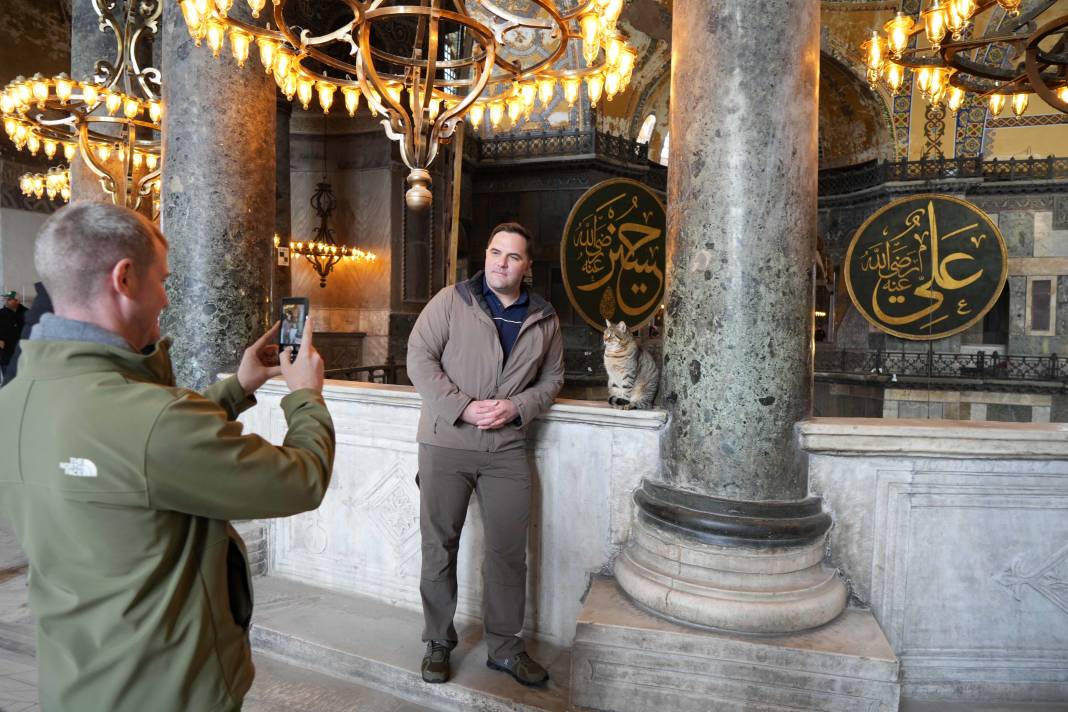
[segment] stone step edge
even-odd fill
[[[411,702],[444,710],[491,712],[543,712],[542,708],[518,703],[508,698],[453,683],[429,684],[424,682],[419,673],[349,651],[345,651],[273,629],[268,625],[254,623],[249,633],[253,649],[282,662],[360,684],[384,692]]]

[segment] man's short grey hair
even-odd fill
[[[60,209],[44,222],[36,242],[34,260],[37,271],[49,294],[57,304],[74,304],[92,300],[106,281],[107,276],[119,261],[129,257],[137,270],[146,269],[155,260],[156,242],[166,247],[167,243],[157,226],[146,217],[132,210],[107,203],[81,201]]]

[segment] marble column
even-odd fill
[[[279,94],[277,102],[275,151],[276,159],[275,220],[275,234],[279,236],[282,245],[286,244],[292,236],[291,180],[290,151],[292,104]],[[281,299],[292,294],[291,267],[278,265],[277,254],[271,258],[271,311],[272,319],[280,313]]]
[[[214,380],[219,372],[235,370],[243,350],[267,327],[269,300],[269,269],[275,218],[275,90],[272,80],[252,61],[240,70],[225,51],[217,61],[206,47],[193,47],[177,2],[166,2],[162,19],[164,87],[162,229],[170,243],[169,307],[163,314],[163,332],[175,337],[172,353],[178,384],[200,389]]]
[[[113,63],[117,62],[115,34],[109,29],[101,32],[99,16],[93,7],[93,0],[71,0],[71,78],[80,81],[90,80],[94,75],[96,62],[103,60]],[[110,202],[110,197],[105,194],[98,179],[78,154],[71,162],[71,202],[78,200],[88,200]],[[116,0],[115,16],[123,16],[125,8],[125,0]]]
[[[834,618],[845,605],[845,586],[822,562],[829,521],[818,499],[807,497],[806,465],[793,431],[796,423],[811,414],[812,314],[808,271],[812,268],[817,210],[817,102],[819,51],[819,0],[676,0],[673,12],[668,216],[669,272],[661,394],[672,419],[662,443],[664,482],[646,482],[635,495],[638,511],[630,545],[615,567],[623,590],[653,611],[691,623],[752,632],[785,632],[813,627]]]

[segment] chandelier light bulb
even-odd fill
[[[232,55],[239,67],[243,68],[249,56],[250,46],[252,38],[250,34],[236,27],[230,30],[229,36]]]
[[[1068,103],[1068,86],[1063,86],[1058,89],[1056,93],[1058,98],[1063,102]]]
[[[4,117],[4,128],[6,133],[9,138],[13,138],[16,132],[18,126],[18,122],[12,117]]]
[[[248,5],[254,18],[258,18],[260,13],[266,4],[266,0],[247,0]]]
[[[57,141],[50,139],[45,139],[43,142],[44,153],[48,159],[53,159],[56,153],[58,146]]]
[[[900,59],[902,53],[907,47],[910,34],[914,27],[914,22],[912,18],[899,11],[894,18],[884,25],[884,30],[887,34],[887,42],[894,59]]]
[[[275,54],[273,70],[276,76],[284,78],[288,76],[293,65],[295,58],[292,52],[287,49],[278,47]]]
[[[312,94],[314,86],[314,81],[303,76],[297,77],[297,97],[301,104],[304,110],[308,110],[312,98]]]
[[[904,77],[904,67],[889,60],[885,65],[885,78],[888,86],[893,93],[897,93],[902,85]]]
[[[604,85],[604,92],[610,102],[620,90],[621,83],[619,75],[616,70],[611,70],[605,74]]]
[[[507,100],[507,110],[510,121],[513,127],[517,124],[519,119],[523,113],[523,102],[521,98],[517,97],[512,97]]]
[[[1011,104],[1013,113],[1017,118],[1025,112],[1028,105],[1029,98],[1029,94],[1025,92],[1013,94]]]
[[[499,101],[494,101],[489,104],[490,124],[493,129],[497,129],[501,122],[502,121],[505,109],[504,103]]]
[[[427,114],[430,122],[434,122],[437,118],[440,112],[441,104],[441,100],[432,98],[427,107]]]
[[[215,6],[220,15],[225,16],[228,14],[233,4],[233,0],[214,0]]]
[[[9,92],[5,91],[0,96],[0,113],[8,114],[14,112],[15,108],[15,99]]]
[[[956,2],[952,0],[946,5],[946,24],[947,28],[952,34],[954,40],[959,40],[962,32],[967,23],[967,18],[961,15]]]
[[[333,102],[337,86],[329,82],[319,81],[316,86],[319,102],[324,114],[328,114]]]
[[[143,164],[144,156],[142,152],[134,150],[131,161],[132,165],[135,170],[139,170]]]
[[[154,100],[149,102],[148,107],[150,120],[154,123],[158,124],[161,119],[163,111],[162,102]]]
[[[629,82],[632,73],[636,62],[637,51],[628,46],[624,46],[620,59],[618,69],[625,82]]]
[[[579,23],[582,37],[583,55],[588,65],[592,65],[596,59],[599,47],[600,25],[600,21],[596,14],[592,13],[588,13],[580,16]]]
[[[623,8],[623,0],[609,0],[603,12],[601,25],[604,32],[611,32],[615,30],[616,24]]]
[[[965,22],[969,21],[976,11],[977,7],[976,0],[953,0],[952,4],[956,12]]]
[[[996,116],[1000,115],[1006,100],[1005,94],[991,94],[989,100],[989,110],[992,116]]]
[[[18,123],[16,126],[13,137],[16,147],[21,151],[26,145],[29,136],[29,132],[27,128],[24,124]]]
[[[109,92],[111,91],[105,93],[104,101],[106,110],[109,115],[114,115],[122,107],[123,99],[121,95],[115,92]]]
[[[561,82],[565,99],[570,107],[573,107],[579,97],[579,93],[581,85],[581,77],[565,77]]]
[[[624,40],[618,34],[609,39],[606,48],[606,61],[609,67],[614,68],[618,67],[623,49],[625,45]]]
[[[222,22],[214,18],[210,18],[206,23],[206,31],[205,35],[210,49],[214,57],[218,58],[225,39],[225,27]]]
[[[17,98],[19,102],[24,105],[29,105],[33,97],[30,83],[25,81],[23,77],[17,77],[16,82]]]
[[[278,50],[278,42],[267,38],[261,37],[257,39],[260,61],[267,74],[274,72],[275,62],[275,57]]]
[[[82,99],[91,110],[96,106],[99,101],[99,91],[95,84],[84,84],[82,87]]]
[[[952,112],[957,112],[962,105],[965,93],[962,88],[955,86],[951,86],[947,91],[947,96],[946,107]]]
[[[483,104],[479,102],[475,102],[470,107],[468,115],[473,128],[478,129],[483,119],[485,109]]]
[[[72,143],[64,143],[63,146],[64,158],[68,161],[73,160],[76,154],[77,146]]]
[[[933,73],[931,68],[926,66],[920,68],[917,73],[916,78],[917,87],[922,94],[926,95],[929,90]]]
[[[520,84],[520,95],[525,113],[529,116],[535,104],[538,93],[537,83],[534,81],[527,81]]]
[[[292,101],[297,89],[297,78],[296,73],[291,71],[286,75],[282,83],[282,90],[288,101]]]
[[[55,93],[58,99],[64,104],[68,102],[73,94],[74,82],[69,79],[66,74],[60,74],[54,78]]]
[[[49,81],[39,74],[35,74],[30,83],[33,97],[36,102],[39,109],[43,109],[46,102],[49,96]]]
[[[158,164],[158,156],[153,153],[147,153],[145,157],[145,161],[146,167],[149,171],[154,171]]]
[[[106,162],[110,158],[111,152],[111,147],[106,144],[99,144],[96,148],[97,158],[102,162]]]
[[[204,36],[204,17],[198,8],[196,0],[181,0],[180,5],[188,31],[196,46],[200,46],[201,41]]]
[[[403,87],[399,84],[394,83],[385,86],[385,91],[389,98],[395,103],[400,104]]]
[[[1013,16],[1019,15],[1020,10],[1021,0],[997,0],[997,3],[1007,12]]]
[[[555,93],[556,78],[550,76],[548,77],[539,77],[537,83],[538,99],[544,108],[548,108]]]
[[[591,105],[595,108],[602,94],[604,86],[604,76],[600,74],[594,74],[586,77],[587,91]]]
[[[127,119],[134,119],[140,111],[140,104],[137,99],[130,97],[126,97],[123,106],[123,112]]]
[[[41,147],[41,141],[37,134],[31,132],[28,137],[26,143],[27,148],[32,155],[36,155]]]
[[[928,9],[922,13],[925,27],[925,34],[932,48],[937,51],[940,47],[940,44],[946,33],[947,18],[945,9],[939,0],[933,0]]]
[[[945,80],[947,76],[945,71],[939,68],[936,68],[930,71],[930,78],[928,83],[927,92],[931,98],[932,102],[937,103],[943,95],[945,87]]]
[[[341,89],[346,110],[350,117],[355,116],[359,106],[360,93],[358,88],[350,86],[346,86]]]
[[[861,44],[861,50],[865,52],[867,68],[873,72],[877,73],[881,70],[884,59],[884,41],[878,32],[873,30],[870,38]]]

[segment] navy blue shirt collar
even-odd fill
[[[529,295],[525,285],[521,285],[520,295],[516,301],[512,303],[509,307],[514,306],[521,306],[529,303]],[[482,281],[482,295],[488,298],[491,296],[500,303],[499,297],[493,291],[488,284],[485,274],[484,273]]]

